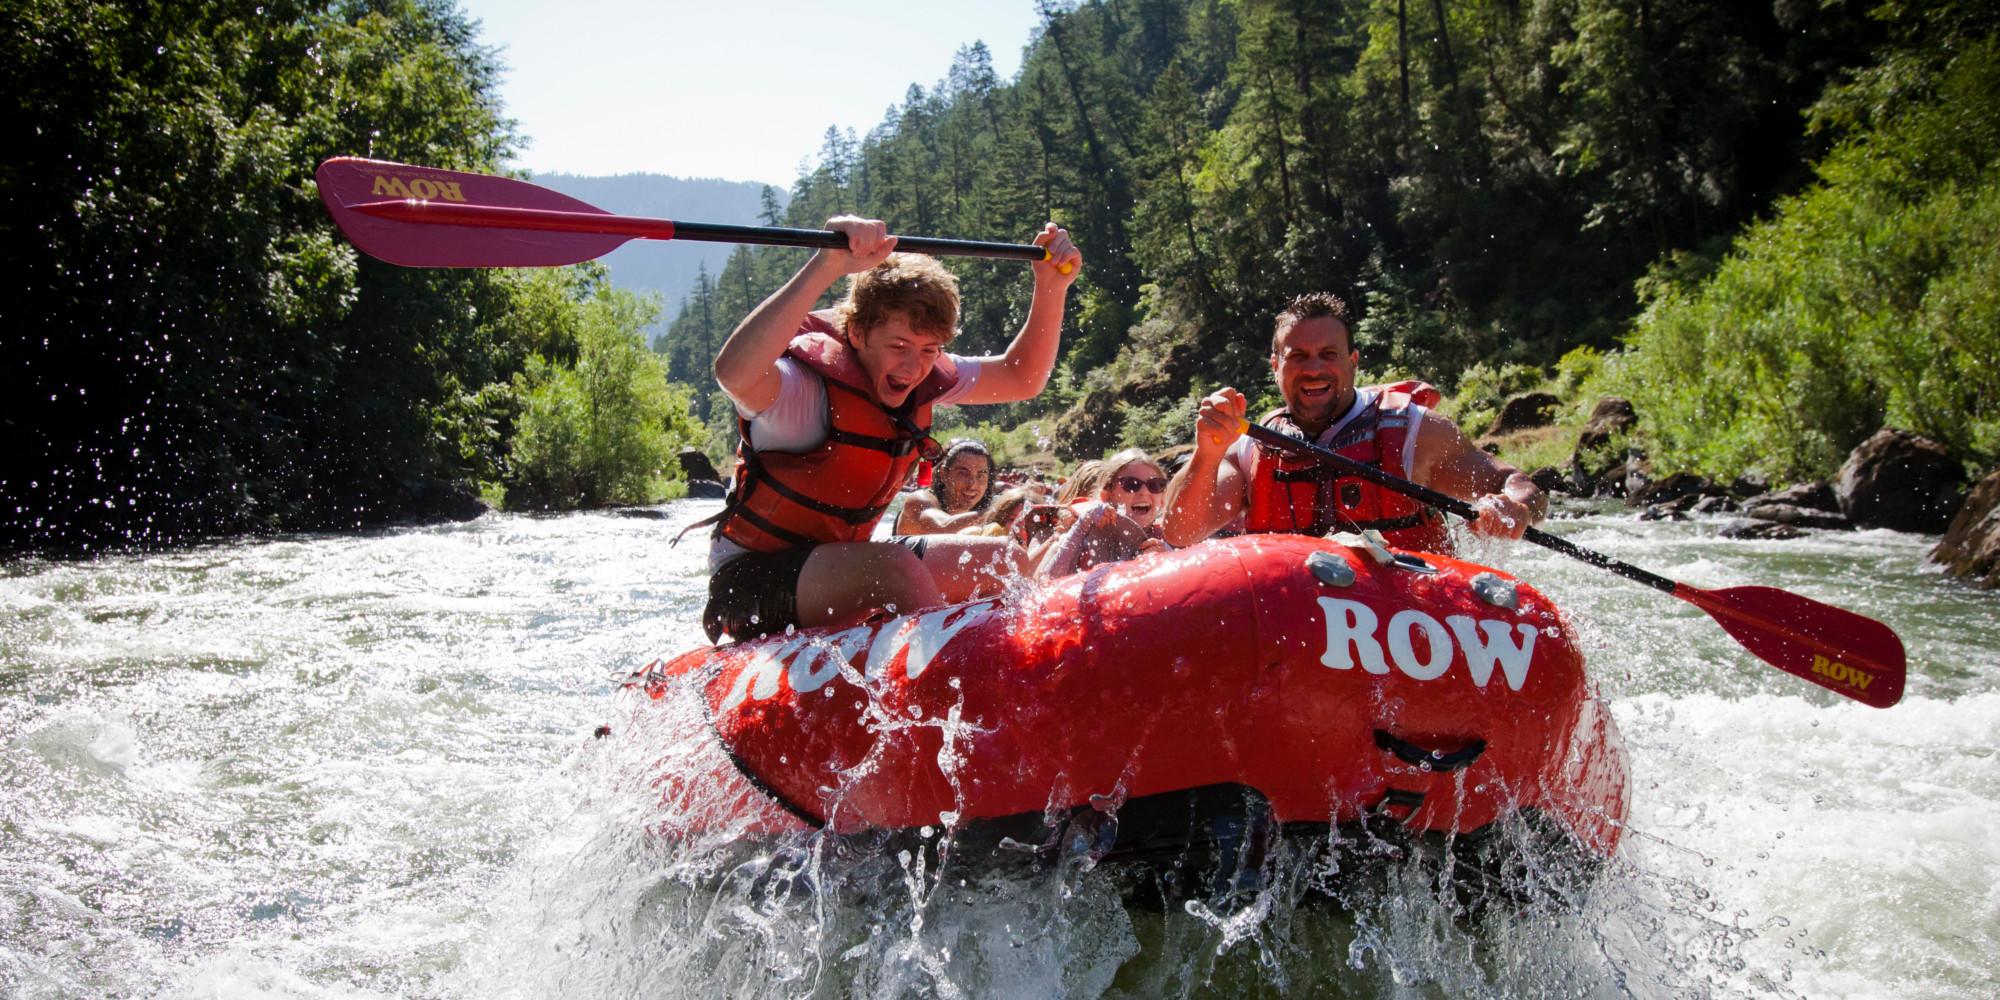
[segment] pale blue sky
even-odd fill
[[[785,188],[796,178],[801,160],[816,153],[829,124],[865,133],[915,82],[928,88],[944,76],[958,47],[983,39],[1003,81],[1017,73],[1023,47],[1038,21],[1033,0],[920,0],[898,3],[814,2],[810,0],[460,0],[468,14],[482,23],[482,43],[501,48],[506,110],[530,142],[516,164],[534,172],[601,174],[645,172],[766,182]]]

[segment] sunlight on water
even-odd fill
[[[1946,583],[1921,561],[1926,539],[1889,532],[1823,533],[1790,543],[1717,540],[1714,522],[1636,525],[1620,508],[1552,526],[1580,543],[1693,585],[1771,585],[1882,617],[1903,634],[1913,664],[1906,702],[1886,713],[1854,705],[1756,662],[1695,608],[1534,547],[1482,545],[1467,554],[1524,577],[1568,610],[1631,753],[1632,815],[1622,851],[1595,882],[1581,884],[1530,848],[1507,896],[1484,893],[1464,865],[1356,833],[1285,839],[1250,868],[1163,900],[1142,874],[1067,848],[1006,863],[947,829],[839,837],[798,831],[742,780],[659,784],[662,774],[734,774],[692,697],[650,700],[619,685],[641,663],[699,645],[706,545],[666,541],[714,502],[669,505],[666,518],[487,516],[469,524],[355,536],[289,538],[79,564],[14,563],[0,577],[0,996],[242,997],[554,996],[1811,995],[1978,996],[2000,975],[2000,766],[2000,597]]]

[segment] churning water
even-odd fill
[[[935,853],[898,844],[816,838],[745,846],[724,833],[671,838],[651,776],[662,766],[709,767],[698,712],[668,704],[643,738],[593,740],[595,727],[631,716],[617,684],[636,665],[698,645],[705,545],[665,543],[714,502],[668,505],[664,518],[487,516],[465,525],[242,543],[80,564],[16,563],[0,573],[0,997],[586,996],[1763,995],[1992,996],[2000,972],[2000,596],[1963,590],[1924,567],[1926,539],[1888,532],[1828,533],[1789,543],[1719,541],[1713,523],[1638,525],[1611,511],[1555,525],[1579,543],[1702,587],[1763,583],[1875,615],[1901,632],[1911,655],[1909,694],[1887,712],[1856,706],[1755,662],[1696,609],[1528,545],[1469,552],[1534,582],[1570,611],[1632,756],[1632,818],[1619,858],[1582,897],[1466,911],[1419,858],[1330,881],[1322,860],[1298,858],[1260,889],[1163,907],[1127,906],[1116,873],[1081,862],[1022,872],[939,871]],[[1331,893],[1335,904],[1296,902],[1308,883]]]

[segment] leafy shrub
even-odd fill
[[[1911,99],[1883,105],[1880,117],[1842,143],[1819,164],[1816,186],[1780,204],[1776,217],[1747,231],[1710,280],[1696,286],[1662,280],[1645,287],[1646,307],[1629,340],[1633,354],[1617,367],[1614,382],[1637,405],[1656,447],[1655,461],[1726,476],[1755,468],[1781,480],[1828,476],[1856,443],[1886,424],[1916,431],[1983,466],[2000,454],[2000,260],[2000,174],[2000,43],[1990,37],[1962,45],[1937,68],[1923,65],[1930,55],[1907,56],[1854,86],[1889,88]],[[1928,75],[1930,86],[1912,86],[1910,78]]]
[[[570,365],[534,356],[515,385],[522,401],[505,484],[507,506],[518,509],[569,509],[660,501],[671,493],[669,482],[680,475],[675,456],[680,448],[701,442],[706,432],[691,413],[691,390],[668,384],[664,359],[646,348],[643,332],[658,308],[627,293],[599,288],[585,304],[576,332],[576,360]]]

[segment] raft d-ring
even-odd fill
[[[1357,578],[1353,568],[1347,560],[1331,552],[1316,549],[1306,557],[1305,563],[1308,570],[1321,583],[1335,587],[1350,587]]]
[[[1378,531],[1371,529],[1362,533],[1340,532],[1328,536],[1329,540],[1352,550],[1363,553],[1378,565],[1390,565],[1396,561],[1396,556],[1387,548],[1383,538]]]

